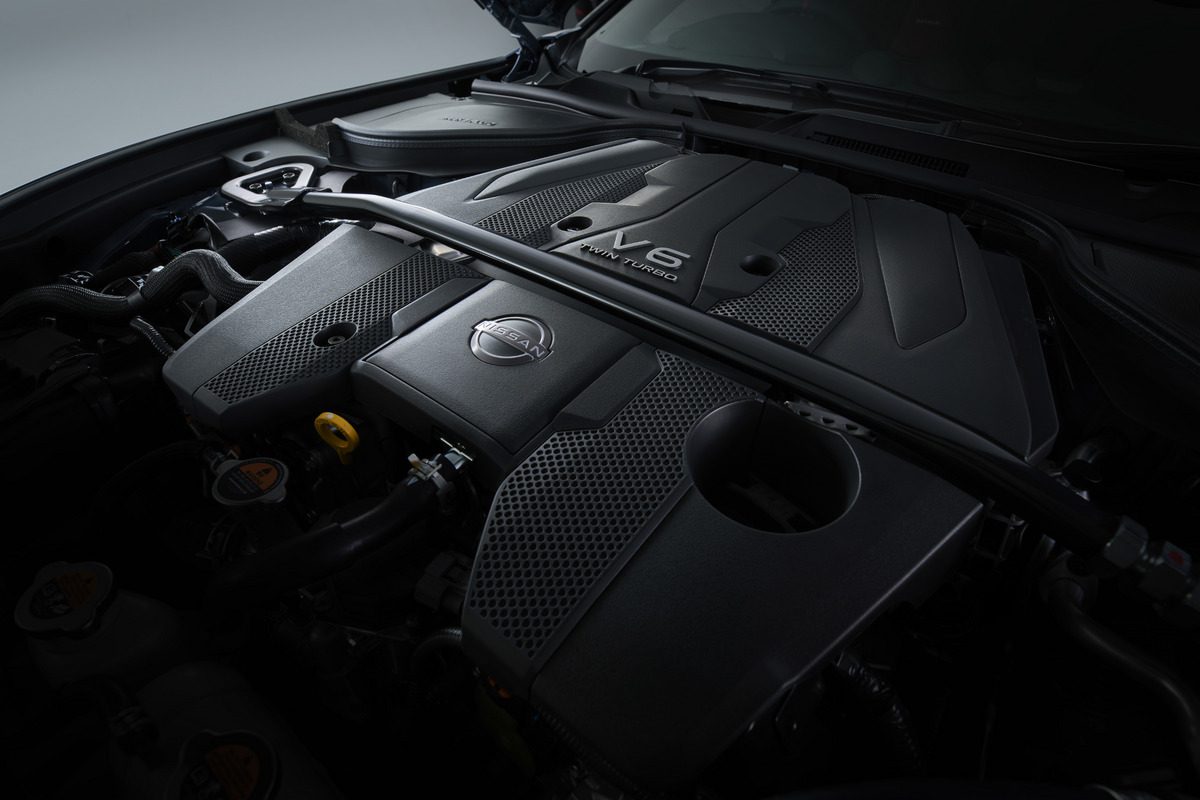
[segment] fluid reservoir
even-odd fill
[[[221,663],[198,662],[178,666],[148,683],[136,695],[139,706],[157,730],[157,758],[147,759],[113,748],[113,764],[123,797],[186,800],[197,798],[241,798],[248,800],[330,800],[341,797],[322,767],[310,754],[283,720],[271,711],[238,673]]]
[[[111,569],[99,562],[55,562],[41,569],[18,603],[14,615],[17,626],[26,633],[32,658],[49,684],[56,687],[90,676],[104,675],[116,678],[136,687],[189,657],[182,623],[174,609],[149,597],[116,589]]]

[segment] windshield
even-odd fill
[[[1196,47],[1200,44],[1200,3],[1158,0],[1092,0],[983,2],[968,0],[633,0],[591,35],[583,45],[577,68],[584,72],[623,70],[649,59],[703,61],[738,67],[771,70],[871,85],[921,95],[980,110],[1015,114],[1066,129],[1103,131],[1115,139],[1200,144],[1200,106],[1193,80],[1197,73]]]

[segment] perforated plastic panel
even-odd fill
[[[662,162],[656,162],[566,183],[539,191],[481,220],[477,226],[539,248],[550,241],[549,226],[592,202],[614,202],[624,199],[646,185],[644,174]]]
[[[756,329],[805,348],[812,347],[826,330],[858,295],[860,288],[860,273],[856,255],[852,214],[848,211],[830,225],[807,229],[788,244],[779,254],[785,263],[781,269],[754,292],[744,297],[728,299],[715,304],[707,313],[729,317]]]
[[[864,153],[961,177],[966,176],[970,169],[968,163],[904,149],[892,147],[864,140],[822,132],[814,132],[809,139],[842,148]]]
[[[596,581],[600,579],[685,476],[683,454],[685,437],[695,422],[711,410],[736,400],[758,396],[755,392],[675,356],[659,352],[661,371],[615,417],[598,429],[556,432],[510,475],[497,494],[478,555],[468,598],[470,607],[532,659]]]
[[[390,334],[390,318],[392,313],[451,279],[461,277],[480,277],[470,269],[424,253],[417,253],[264,343],[209,380],[204,386],[223,401],[232,404],[283,385],[344,368],[385,341]],[[317,334],[336,323],[352,323],[357,332],[343,343],[320,347],[314,340]]]

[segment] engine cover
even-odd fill
[[[632,141],[502,170],[424,190],[404,199],[531,245],[567,256],[587,269],[602,270],[842,366],[954,418],[1033,462],[1049,451],[1057,431],[1057,420],[1020,264],[1013,259],[981,252],[959,219],[926,205],[888,197],[852,195],[844,186],[823,177],[733,156],[684,153],[661,143]]]
[[[232,434],[274,425],[297,414],[319,413],[328,402],[349,399],[347,373],[353,362],[394,336],[400,322],[392,317],[406,310],[408,322],[422,319],[477,288],[483,281],[475,271],[349,224],[332,233],[217,318],[183,346],[164,366],[164,377],[186,412],[200,422]]]
[[[494,495],[470,579],[463,620],[465,650],[486,673],[534,704],[581,748],[635,785],[664,790],[689,784],[754,721],[768,721],[786,697],[892,604],[921,597],[941,580],[976,528],[983,505],[936,476],[821,420],[821,413],[769,399],[769,390],[724,367],[652,345],[598,312],[544,290],[495,279],[379,234],[348,226],[334,233],[202,331],[170,359],[164,374],[187,409],[203,423],[231,431],[303,419],[343,401],[362,405],[429,442],[443,436],[473,452],[472,474]],[[450,182],[405,199],[574,260],[579,270],[600,270],[861,374],[954,418],[1032,460],[1051,446],[1057,425],[1029,301],[1017,261],[980,251],[959,219],[927,206],[894,198],[857,196],[827,178],[731,156],[686,153],[653,142],[631,141]]]
[[[527,696],[572,739],[638,786],[665,790],[688,785],[753,722],[763,719],[795,683],[812,675],[883,609],[931,590],[972,533],[982,506],[940,480],[863,442],[817,427],[747,387],[679,357],[643,346],[632,351],[590,387],[543,442],[510,474],[495,497],[472,574],[463,621],[467,653],[513,690]],[[640,388],[626,401],[618,400],[631,384]]]
[[[448,432],[476,453],[475,472],[501,476],[475,559],[462,619],[467,654],[507,689],[530,699],[583,749],[599,755],[612,771],[642,788],[671,789],[689,784],[747,728],[863,629],[879,612],[904,599],[919,599],[937,583],[974,530],[983,506],[939,479],[867,443],[816,424],[790,408],[766,400],[760,390],[676,355],[654,348],[540,295],[496,281],[368,356],[351,370],[358,399],[423,436]],[[509,347],[514,363],[491,363],[472,350],[472,339],[498,320],[529,342]],[[545,342],[547,355],[528,356],[531,346]]]

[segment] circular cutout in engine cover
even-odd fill
[[[855,453],[841,434],[816,427],[777,404],[744,401],[724,406],[703,418],[691,430],[686,447],[686,462],[698,490],[715,509],[730,519],[758,530],[777,533],[802,533],[830,525],[848,511],[857,498],[861,477]]]

